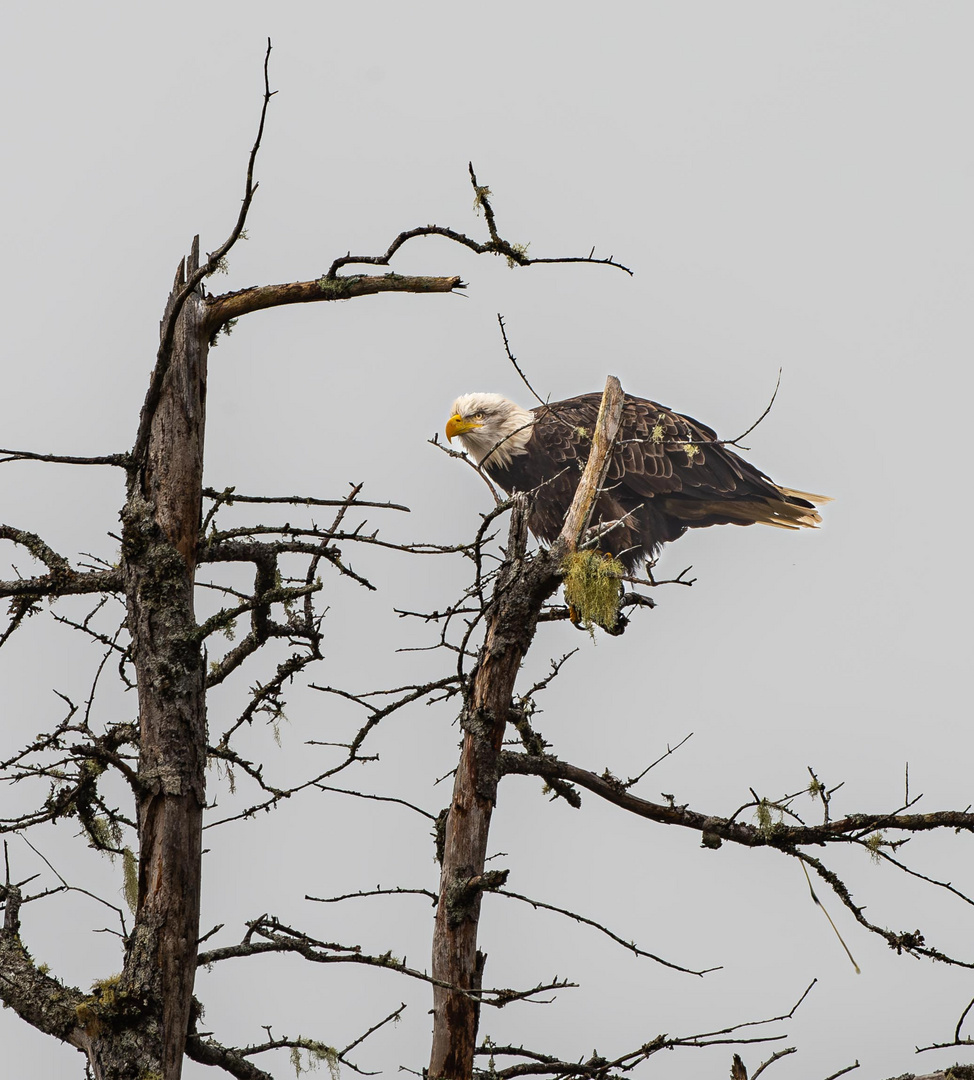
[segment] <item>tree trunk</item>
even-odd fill
[[[485,958],[476,947],[489,827],[499,781],[497,765],[520,664],[533,638],[541,606],[558,585],[557,564],[544,552],[526,564],[524,558],[527,536],[527,504],[519,499],[513,509],[505,567],[497,581],[485,638],[461,717],[464,738],[446,827],[432,961],[432,977],[448,986],[434,986],[434,1029],[429,1075],[432,1080],[470,1080],[479,1018],[479,994]]]
[[[589,456],[558,541],[548,550],[526,559],[528,503],[524,495],[514,500],[506,558],[496,582],[488,614],[486,636],[467,690],[460,722],[464,735],[446,826],[432,958],[432,977],[440,984],[433,988],[433,1041],[428,1075],[431,1080],[471,1080],[479,1019],[479,996],[486,956],[476,948],[482,893],[492,886],[484,875],[489,826],[496,799],[502,743],[511,708],[517,674],[534,637],[541,608],[558,586],[564,557],[575,550],[588,525],[597,494],[603,483],[622,415],[624,397],[618,379],[608,377]]]
[[[138,1027],[139,1057],[144,1069],[159,1071],[165,1080],[179,1080],[190,1016],[199,931],[202,820],[206,747],[204,666],[194,609],[196,553],[200,523],[205,407],[207,339],[203,331],[204,307],[200,291],[189,294],[179,311],[169,350],[165,328],[187,278],[198,266],[198,237],[187,265],[180,267],[163,321],[163,345],[156,374],[161,376],[156,395],[151,388],[142,415],[148,431],[145,456],[130,473],[128,497],[123,512],[123,557],[129,629],[138,687],[140,734],[137,804],[140,848],[138,907],[121,982],[123,1000],[144,1011]],[[102,1080],[132,1076],[132,1060],[121,1056],[123,1040],[102,1040],[92,1063]]]

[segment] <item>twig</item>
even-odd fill
[[[118,915],[121,924],[123,937],[128,937],[128,932],[126,926],[124,913],[122,909],[84,888],[71,885],[66,881],[53,865],[22,832],[20,836],[24,842],[48,867],[61,883],[61,885],[65,891],[77,892],[85,895],[113,911]]]
[[[466,247],[478,254],[492,253],[505,256],[510,263],[525,266],[537,264],[588,263],[615,266],[632,276],[632,270],[612,258],[574,257],[529,258],[523,249],[501,238],[497,230],[494,214],[489,199],[490,193],[489,188],[478,184],[472,164],[468,164],[468,171],[475,193],[477,203],[484,211],[490,237],[488,242],[480,243],[463,234],[451,229],[433,225],[429,225],[401,232],[391,243],[384,254],[371,256],[354,256],[348,255],[335,259],[326,275],[326,280],[333,281],[337,278],[339,270],[352,263],[388,266],[392,258],[405,243],[414,238],[422,236],[442,236]]]
[[[361,500],[356,497],[341,499],[325,499],[299,495],[287,496],[249,496],[238,494],[232,486],[221,492],[211,488],[203,488],[202,495],[230,506],[236,503],[280,505],[334,507],[350,506],[387,509],[410,513],[409,506],[388,501],[379,501]]]
[[[435,904],[438,898],[436,894],[430,890],[419,888],[404,888],[400,887],[386,888],[379,888],[372,890],[367,890],[326,898],[317,897],[306,894],[305,899],[311,901],[323,903],[336,903],[351,899],[375,896],[398,895],[420,895],[429,899]]]
[[[853,1064],[842,1068],[823,1079],[826,1080],[837,1080],[837,1078],[861,1067],[857,1059]],[[916,1078],[916,1080],[922,1080],[922,1078]]]
[[[147,453],[151,427],[161,395],[164,378],[170,366],[177,322],[187,299],[194,293],[204,279],[215,271],[243,233],[250,207],[258,186],[253,177],[254,167],[262,139],[267,112],[271,97],[275,95],[269,88],[269,62],[272,45],[269,37],[264,62],[264,94],[257,135],[250,153],[247,169],[244,196],[236,223],[224,243],[208,256],[205,263],[189,273],[187,280],[169,306],[163,323],[157,358],[141,414],[139,427],[131,456],[131,463],[141,463]]]
[[[782,373],[782,368],[779,368],[778,375],[775,388],[770,401],[765,409],[755,422],[736,438],[728,440],[719,440],[721,445],[734,445],[741,449],[749,449],[744,447],[740,446],[740,440],[744,438],[754,430],[767,416],[770,412],[775,401],[780,385]]]
[[[624,786],[627,788],[634,786],[640,780],[653,768],[664,760],[669,756],[677,751],[695,734],[691,732],[672,748],[668,744],[666,751],[636,776],[626,781]]]
[[[370,1035],[389,1022],[396,1022],[407,1006],[403,1001],[398,1009],[395,1010],[382,1020],[371,1027],[361,1036],[347,1046],[337,1054],[338,1060],[343,1060],[348,1052],[366,1040]]]
[[[497,318],[507,356],[527,388],[541,406],[549,404],[539,396],[521,368],[511,350],[506,330],[506,325],[503,317],[501,313],[497,313]]]
[[[773,1053],[768,1059],[760,1064],[751,1076],[750,1080],[756,1080],[770,1065],[784,1057],[797,1052],[797,1048],[791,1047]]]
[[[526,896],[502,889],[491,890],[494,894],[518,900],[528,904],[537,909],[543,909],[561,914],[577,922],[593,927],[637,956],[651,959],[671,969],[698,976],[723,969],[719,966],[698,970],[690,969],[664,959],[647,951],[638,948],[635,944],[620,937],[603,925],[593,920],[566,909],[539,901]]]

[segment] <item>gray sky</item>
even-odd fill
[[[169,3],[18,5],[5,13],[4,110],[3,445],[64,453],[107,453],[131,446],[171,276],[195,231],[212,251],[234,223],[259,109],[264,39],[273,37],[272,104],[248,235],[213,290],[314,277],[343,252],[380,253],[400,230],[432,221],[480,235],[465,164],[490,186],[502,234],[538,255],[613,254],[637,274],[590,266],[513,269],[436,240],[416,241],[394,263],[398,273],[461,274],[468,296],[387,296],[252,315],[210,355],[207,481],[251,493],[342,494],[348,481],[365,481],[365,496],[408,503],[410,517],[371,516],[388,538],[454,541],[470,537],[489,498],[470,472],[426,445],[458,393],[489,388],[530,403],[501,348],[494,315],[505,313],[514,349],[540,392],[555,399],[602,387],[606,374],[733,437],[760,415],[783,368],[776,408],[748,440],[750,459],[782,484],[834,495],[823,530],[705,529],[666,550],[661,572],[694,566],[694,589],[667,588],[622,639],[591,642],[564,625],[540,633],[525,679],[579,645],[538,722],[560,757],[596,769],[632,774],[692,730],[695,737],[640,785],[647,798],[665,791],[700,810],[727,815],[750,797],[802,789],[810,764],[838,792],[836,812],[895,810],[902,800],[904,763],[927,811],[970,803],[969,707],[961,686],[969,655],[970,513],[961,479],[970,378],[972,252],[971,9],[967,3],[674,3],[407,5]],[[591,931],[494,897],[481,924],[489,984],[527,986],[556,974],[582,983],[552,1004],[485,1011],[481,1033],[572,1058],[786,1012],[813,977],[820,981],[787,1031],[800,1053],[774,1066],[778,1079],[825,1076],[858,1058],[869,1078],[954,1062],[956,1051],[913,1057],[914,1046],[947,1039],[971,991],[964,973],[894,956],[819,890],[864,972],[856,977],[792,862],[770,852],[700,851],[695,838],[631,819],[587,796],[581,814],[545,800],[536,781],[504,783],[491,844],[516,891],[574,909],[680,964],[724,967],[702,981],[636,959]],[[318,794],[255,822],[208,832],[203,927],[226,921],[220,942],[239,940],[243,920],[270,911],[318,935],[427,964],[432,914],[420,898],[321,906],[303,900],[383,884],[436,887],[427,821],[403,811]],[[421,1068],[428,1054],[428,989],[376,971],[319,970],[276,958],[200,973],[207,1029],[226,1042],[260,1041],[261,1024],[343,1045],[405,1000],[405,1019],[365,1044],[356,1060],[369,1069]],[[314,680],[360,690],[444,670],[449,661],[394,653],[430,640],[389,609],[443,606],[466,580],[463,563],[361,552],[352,561],[381,588],[374,596],[328,581],[327,658]],[[64,553],[113,554],[122,483],[116,474],[9,464],[0,471],[2,520],[37,531]],[[0,654],[0,758],[62,716],[51,686],[83,700],[98,654],[35,618]],[[845,851],[829,855],[873,920],[970,958],[971,908]],[[382,761],[353,778],[366,790],[398,793],[436,813],[449,798],[434,782],[456,759],[452,709],[419,709],[400,715],[375,741]],[[24,941],[68,981],[85,985],[120,968],[104,911],[87,901],[57,899],[25,909]],[[288,784],[319,763],[305,739],[340,739],[358,717],[320,695],[295,693],[281,749],[259,728],[244,746]],[[0,1038],[9,1072],[25,1080],[82,1074],[82,1059],[1,1012]],[[64,876],[117,900],[121,870],[85,851],[68,824],[33,837]],[[972,891],[968,836],[911,842],[913,866]],[[646,1076],[726,1075],[731,1051],[680,1051],[642,1067]],[[269,657],[209,705],[214,728],[276,659]],[[106,696],[103,719],[131,716],[132,697]],[[44,868],[28,848],[11,845],[21,877]],[[19,804],[20,790],[0,790],[0,814]],[[214,775],[220,817],[234,803]]]

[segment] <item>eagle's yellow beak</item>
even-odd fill
[[[459,414],[454,414],[448,421],[445,429],[445,433],[449,442],[456,436],[462,435],[483,425],[475,421],[467,420],[463,419]]]

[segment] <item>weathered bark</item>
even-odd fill
[[[128,472],[120,571],[78,573],[33,534],[7,529],[6,537],[22,544],[48,566],[47,576],[34,580],[26,596],[124,589],[139,698],[140,754],[135,787],[140,848],[139,901],[122,974],[95,984],[90,994],[61,984],[33,962],[19,938],[20,890],[8,881],[0,887],[5,914],[0,940],[4,1001],[34,1026],[83,1050],[96,1080],[126,1080],[148,1076],[179,1080],[190,1019],[199,930],[201,848],[206,738],[203,658],[194,609],[194,584],[201,509],[207,342],[202,292],[186,288],[187,277],[198,270],[198,239],[187,263],[180,266],[162,323],[162,341],[140,422],[135,453],[118,459]]]
[[[505,567],[497,582],[488,629],[461,718],[464,737],[445,834],[439,899],[434,934],[432,976],[453,988],[433,986],[434,1029],[429,1074],[431,1078],[470,1078],[480,1008],[477,999],[485,958],[476,947],[489,824],[496,799],[498,775],[497,764],[520,663],[533,638],[538,614],[544,601],[557,586],[556,565],[543,555],[526,567],[523,562],[527,536],[527,507],[521,502],[513,509]]]
[[[588,524],[597,492],[604,479],[621,415],[623,397],[618,379],[608,378],[588,463],[559,540],[547,551],[527,560],[527,504],[522,496],[515,500],[505,562],[496,584],[487,621],[487,629],[461,713],[463,743],[446,825],[432,959],[432,977],[448,986],[433,986],[434,1024],[429,1076],[433,1080],[471,1080],[479,1016],[479,994],[486,957],[476,947],[490,819],[496,800],[501,749],[519,667],[534,638],[541,607],[558,586],[560,568],[566,555],[575,549]]]
[[[15,884],[0,885],[0,898],[4,906],[4,919],[0,931],[0,970],[3,974],[3,1003],[38,1030],[78,1045],[77,1037],[83,1034],[78,1028],[74,1005],[81,1000],[80,992],[64,986],[40,970],[21,943],[19,913],[22,900],[21,890]]]
[[[194,582],[201,504],[207,349],[202,295],[195,291],[186,298],[177,317],[170,353],[159,358],[167,367],[157,394],[148,397],[142,419],[149,433],[144,460],[130,475],[128,496],[123,512],[123,564],[129,629],[139,694],[140,745],[137,802],[140,848],[138,906],[120,987],[126,1002],[139,1005],[138,1038],[141,1059],[169,1080],[179,1080],[191,1009],[199,925],[202,820],[206,743],[204,666],[194,608]],[[96,1075],[103,1080],[132,1076],[131,1048],[109,1028],[90,1054]],[[180,268],[163,322],[164,329],[185,281],[198,265],[198,239],[187,267]]]
[[[228,322],[251,312],[285,305],[347,299],[386,292],[433,293],[450,293],[465,287],[460,277],[407,276],[390,273],[382,275],[354,275],[335,277],[323,277],[315,280],[254,287],[207,298],[207,326],[211,336]]]

